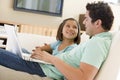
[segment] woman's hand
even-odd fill
[[[42,46],[36,46],[34,50],[33,51],[36,49],[38,50],[45,51],[49,52],[49,54],[52,54],[52,49],[50,45],[51,44],[44,43],[44,45]]]
[[[35,49],[31,50],[33,51],[37,49],[38,50],[42,50],[41,47],[42,46],[36,46]]]

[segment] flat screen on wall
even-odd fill
[[[56,16],[60,16],[58,17],[62,16],[63,1],[64,0],[14,0],[14,10],[23,11],[37,13],[49,15]]]

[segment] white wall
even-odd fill
[[[22,24],[28,24],[33,25],[46,26],[55,27],[59,25],[63,19],[70,17],[72,17],[78,19],[79,14],[81,13],[85,13],[85,6],[87,2],[90,2],[94,0],[83,0],[85,1],[81,0],[64,0],[63,11],[63,16],[61,17],[49,16],[41,14],[30,13],[26,12],[22,12],[13,10],[13,0],[0,0],[0,21],[8,21],[17,23]]]
[[[113,12],[115,19],[114,17],[114,21],[113,25],[112,30],[120,30],[120,10],[119,12],[120,8],[120,4],[119,6],[117,5],[110,4],[111,8],[112,8]]]
[[[25,24],[34,25],[50,27],[58,27],[58,26],[61,22],[64,19],[70,17],[76,18],[78,21],[78,17],[80,13],[85,13],[86,9],[85,11],[85,7],[87,2],[93,2],[93,0],[83,0],[85,1],[81,0],[64,0],[63,11],[63,16],[61,17],[50,16],[41,14],[30,13],[26,12],[17,11],[13,10],[13,0],[0,0],[0,22],[5,21],[9,22],[13,22],[21,24]],[[120,13],[119,8],[120,10],[120,5],[118,6],[119,5],[114,5],[110,4],[111,7],[115,16],[115,18],[112,30],[118,30],[120,26]],[[99,0],[95,0],[97,1]]]

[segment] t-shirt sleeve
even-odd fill
[[[94,66],[99,69],[101,65],[104,61],[106,57],[108,52],[106,51],[108,51],[104,43],[105,42],[98,40],[100,41],[93,40],[92,41],[88,43],[88,46],[87,44],[84,52],[82,56],[81,62],[83,62],[91,65]]]

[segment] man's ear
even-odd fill
[[[95,25],[98,27],[102,25],[102,21],[99,19],[95,21]]]

